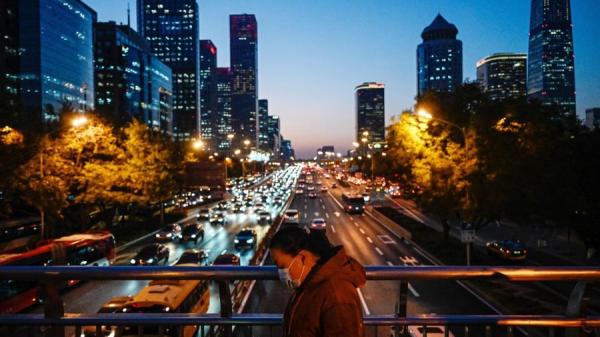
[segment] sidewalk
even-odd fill
[[[486,242],[496,240],[518,239],[522,241],[528,249],[529,253],[528,262],[539,265],[598,265],[598,259],[588,259],[585,245],[575,232],[571,229],[570,238],[566,228],[552,228],[537,226],[521,226],[508,222],[495,222],[490,224],[479,230],[476,234],[475,246],[483,250]],[[396,206],[399,210],[408,216],[439,232],[443,232],[443,227],[436,217],[422,212],[412,200],[387,198],[386,199]],[[449,235],[460,240],[460,227],[453,223]]]

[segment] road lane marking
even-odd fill
[[[378,235],[378,238],[385,244],[396,244],[396,240],[395,242],[389,235]]]
[[[375,249],[379,255],[383,256],[385,254],[377,247],[375,247]]]
[[[359,230],[364,236],[365,232],[362,228],[359,228]]]
[[[227,249],[224,249],[221,253],[220,255],[222,255],[226,253],[227,251]]]
[[[413,256],[402,256],[404,257],[399,257],[399,258],[403,263],[406,266],[414,266],[419,265],[419,261]]]
[[[390,266],[394,266],[394,264],[390,261],[386,261],[386,263]]]
[[[322,205],[322,209],[325,210],[326,209],[325,205]]]
[[[325,213],[326,218],[329,218],[329,214],[327,213]]]
[[[352,222],[354,220],[353,217],[349,217],[349,218]]]
[[[357,227],[358,227],[360,226],[356,223],[353,224]]]
[[[320,213],[318,212],[314,212],[314,216],[317,217],[318,217]]]
[[[334,215],[337,217],[340,217],[340,213],[336,211],[335,213],[334,211]]]
[[[411,293],[412,293],[414,297],[420,297],[420,295],[416,290],[411,284],[409,281],[408,286],[408,288]],[[392,262],[388,261],[385,262],[390,266],[394,266],[394,264]]]
[[[371,238],[369,237],[367,237],[367,241],[372,244],[373,242]]]
[[[361,290],[360,288],[357,288],[357,292],[361,303],[364,311],[366,316],[371,314],[369,309],[367,305]]]
[[[335,227],[332,225],[331,224],[331,228],[334,233],[336,233]]]

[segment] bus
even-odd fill
[[[363,197],[364,196],[348,193],[343,193],[342,198],[343,203],[343,207],[346,213],[353,214],[363,214],[364,210],[365,201]]]
[[[41,266],[64,265],[91,266],[110,266],[116,258],[114,236],[108,232],[86,234],[76,234],[41,242],[36,248],[24,252],[0,254],[0,266]],[[0,280],[0,314],[8,314],[20,312],[26,309],[40,301],[40,294],[39,284],[34,280],[28,281]],[[79,281],[72,280],[65,283],[64,287],[72,286]]]
[[[153,280],[136,295],[124,305],[120,312],[125,313],[207,313],[210,301],[210,297],[209,284],[207,280]],[[166,326],[164,329],[164,336],[179,337],[191,337],[195,336],[198,329],[198,326]],[[116,336],[139,336],[138,326],[126,326],[117,328]],[[159,335],[159,326],[145,326],[143,329],[143,335],[148,336]],[[178,266],[198,266],[195,264],[182,264]]]
[[[40,233],[40,221],[38,217],[28,217],[20,219],[2,222],[0,224],[0,252],[1,252],[19,249],[28,246],[33,241],[39,239]]]

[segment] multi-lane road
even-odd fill
[[[423,265],[434,264],[424,254],[410,244],[403,241],[393,228],[389,228],[367,214],[361,215],[349,215],[344,212],[340,203],[343,188],[339,187],[325,192],[317,192],[317,198],[309,198],[307,193],[296,195],[291,207],[300,211],[302,224],[309,224],[313,218],[321,217],[327,221],[327,236],[331,242],[337,245],[343,245],[347,253],[364,265]],[[409,314],[494,314],[498,313],[494,308],[461,284],[454,281],[418,281],[409,283],[409,296],[407,310]],[[364,314],[394,314],[397,302],[399,284],[392,281],[369,281],[359,292]],[[257,282],[245,309],[246,312],[281,313],[284,309],[291,292],[278,282],[268,282]],[[321,174],[315,174],[313,180],[329,187],[336,182],[332,179],[325,179]],[[378,328],[379,336],[389,336],[389,327]],[[462,328],[452,332],[457,336],[462,335]],[[368,330],[369,335],[374,335],[374,331]]]

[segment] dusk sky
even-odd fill
[[[372,80],[386,85],[386,120],[413,106],[416,93],[416,47],[421,42],[420,33],[439,12],[459,29],[458,38],[463,41],[463,66],[465,79],[475,80],[476,74],[475,64],[479,59],[496,52],[527,52],[530,0],[505,0],[495,1],[473,0],[370,0],[199,0],[200,18],[200,35],[202,39],[210,39],[217,45],[219,66],[229,66],[229,38],[228,15],[244,13],[256,15],[259,33],[258,49],[259,61],[259,97],[269,99],[270,113],[282,116],[282,135],[292,140],[298,158],[314,157],[315,150],[323,145],[334,145],[337,152],[344,152],[351,147],[355,127],[354,86]],[[572,0],[576,62],[577,109],[579,117],[583,118],[585,109],[600,106],[600,0]],[[127,0],[83,0],[96,10],[100,21],[127,22]],[[132,25],[135,29],[135,0],[131,0]]]

